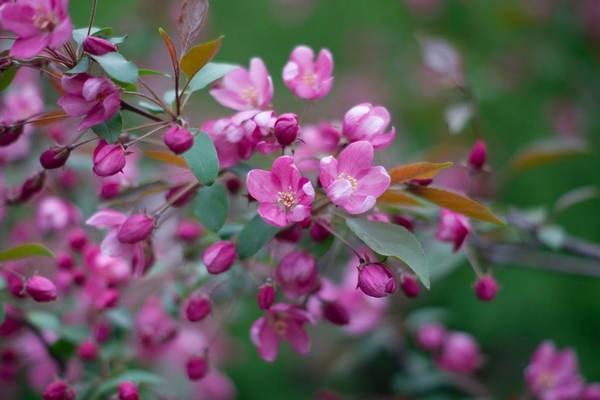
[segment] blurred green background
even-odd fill
[[[499,201],[521,207],[549,206],[563,193],[579,186],[600,184],[600,68],[600,38],[590,28],[590,12],[583,9],[585,1],[547,1],[487,0],[483,1],[321,0],[213,0],[202,38],[207,39],[223,34],[226,39],[217,60],[247,65],[250,56],[263,57],[274,79],[277,111],[301,111],[303,116],[340,118],[349,107],[365,100],[388,106],[399,133],[394,154],[399,162],[417,159],[429,148],[450,139],[443,113],[449,96],[424,94],[418,73],[421,57],[417,37],[425,34],[449,40],[463,56],[467,80],[480,107],[481,133],[488,142],[492,167],[503,170],[517,151],[533,141],[558,135],[554,120],[565,103],[574,114],[570,134],[587,139],[591,154],[506,177],[499,194]],[[410,307],[437,306],[450,310],[449,327],[472,333],[480,341],[487,363],[481,374],[499,398],[521,390],[523,371],[534,348],[542,339],[554,339],[559,346],[571,345],[577,350],[584,376],[589,380],[600,380],[600,280],[531,270],[520,266],[497,269],[495,273],[503,289],[492,304],[479,303],[472,294],[473,273],[465,264],[435,286]],[[384,348],[370,354],[358,368],[337,374],[311,368],[302,358],[288,353],[273,365],[260,362],[246,337],[253,311],[248,311],[246,319],[235,326],[245,348],[244,356],[227,370],[236,384],[240,399],[307,399],[320,388],[329,387],[362,399],[360,393],[390,393],[398,365]],[[173,21],[178,12],[178,0],[100,0],[96,25],[115,25],[117,32],[130,34],[123,52],[140,64],[159,65],[167,60],[155,28],[162,26],[175,33]],[[326,47],[334,53],[336,84],[331,95],[317,106],[307,106],[287,93],[281,81],[281,70],[293,46],[304,43],[315,48]],[[577,206],[558,219],[569,233],[600,242],[600,202],[596,199]],[[200,121],[209,116],[228,114],[205,95],[197,96],[194,119]],[[87,24],[89,1],[70,1],[75,23],[80,26]],[[452,141],[468,144],[474,139],[468,131]],[[438,5],[432,12],[414,7],[418,3]]]

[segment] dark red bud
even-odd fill
[[[198,356],[194,356],[187,360],[186,369],[188,377],[191,381],[199,380],[205,377],[208,372],[209,367],[207,359],[204,357]]]
[[[23,131],[23,124],[19,123],[15,125],[10,125],[0,124],[0,147],[7,146],[17,141],[21,135]]]
[[[416,297],[420,294],[421,288],[415,276],[410,274],[403,274],[401,277],[401,286],[400,284],[402,290],[406,296],[412,298]]]
[[[469,154],[468,161],[469,165],[474,169],[478,170],[482,169],[486,162],[487,156],[487,148],[486,144],[482,139],[478,139],[473,146]]]
[[[299,132],[300,128],[298,123],[298,119],[296,114],[290,113],[286,113],[279,116],[275,123],[274,128],[274,133],[277,140],[279,144],[283,147],[287,146],[295,142]]]
[[[192,296],[188,299],[185,311],[187,319],[191,322],[195,322],[200,321],[207,317],[211,313],[212,307],[210,299],[208,297],[201,295],[195,295],[197,296]]]
[[[475,284],[474,289],[477,296],[480,300],[488,302],[491,301],[495,298],[499,288],[497,283],[495,279],[490,275],[486,275],[479,278]]]
[[[48,169],[56,169],[64,166],[70,155],[70,149],[66,147],[61,148],[53,147],[43,152],[40,157],[40,162],[43,168]]]
[[[275,296],[276,294],[274,286],[270,283],[264,283],[259,289],[257,298],[257,302],[261,310],[266,310],[270,308],[274,302]]]
[[[99,56],[103,55],[110,52],[114,52],[118,51],[117,46],[108,40],[97,36],[87,36],[83,42],[83,50],[89,54]]]
[[[346,307],[341,304],[337,302],[325,302],[322,307],[322,311],[323,317],[333,324],[340,325],[347,325],[350,321],[350,316]]]

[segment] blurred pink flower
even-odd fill
[[[76,207],[65,200],[55,196],[48,196],[41,200],[37,207],[36,218],[36,225],[39,230],[43,232],[47,232],[61,230],[75,223],[79,222],[80,216],[79,210]]]
[[[226,107],[239,111],[257,109],[264,109],[269,107],[273,94],[273,83],[263,61],[259,58],[252,58],[250,62],[250,66],[248,70],[241,67],[233,70],[226,74],[220,83],[209,92],[217,102]]]
[[[553,343],[549,341],[545,341],[537,348],[530,361],[525,371],[525,378],[530,393],[541,400],[561,400],[578,399],[583,387],[583,381],[580,375],[576,356],[573,350],[569,348],[558,352]]]
[[[273,163],[271,171],[252,169],[247,176],[247,186],[249,194],[259,202],[258,212],[265,221],[272,225],[282,227],[287,226],[294,222],[299,222],[310,216],[311,208],[315,194],[314,189],[309,180],[301,175],[291,156],[280,156]]]
[[[366,141],[359,141],[351,144],[343,150],[337,160],[332,156],[328,156],[320,160],[320,181],[330,200],[351,214],[359,214],[364,213],[374,207],[377,198],[386,191],[390,184],[390,177],[383,166],[372,166],[374,155],[373,145]]]
[[[393,127],[388,131],[386,131],[390,122],[390,115],[387,109],[382,106],[374,106],[370,103],[363,103],[353,107],[345,114],[343,122],[343,134],[350,142],[354,142],[362,140],[369,141],[375,149],[382,149],[388,147],[392,142],[395,136],[395,130]]]
[[[325,96],[329,93],[333,84],[333,58],[329,50],[325,49],[320,49],[316,62],[314,53],[312,49],[306,46],[298,46],[292,51],[288,63],[284,66],[283,73],[283,79],[286,86],[297,96],[304,99],[315,100]]]
[[[441,351],[436,360],[439,367],[444,370],[457,373],[462,373],[467,374],[471,373],[480,365],[481,357],[478,344],[471,335],[461,332],[453,332],[446,335]]]
[[[442,209],[441,211],[436,238],[441,241],[453,243],[454,251],[458,251],[462,246],[467,237],[471,232],[471,226],[468,219],[464,216],[446,209]]]
[[[225,272],[231,268],[237,257],[236,243],[226,240],[222,240],[212,244],[203,252],[202,261],[210,274],[219,274]]]
[[[434,352],[439,350],[444,342],[446,333],[445,327],[440,324],[436,323],[427,323],[420,326],[419,327],[416,333],[416,339],[419,346],[425,350],[430,352]]]
[[[0,21],[4,29],[14,32],[17,37],[10,50],[10,55],[17,58],[29,59],[39,54],[47,47],[55,49],[61,46],[71,38],[72,28],[71,20],[68,14],[68,0],[28,0],[5,4],[0,10]]]
[[[279,303],[274,305],[267,311],[265,315],[254,322],[251,328],[250,333],[253,344],[256,346],[260,356],[266,361],[271,362],[277,358],[279,344],[282,338],[289,342],[295,351],[301,354],[307,354],[310,350],[310,338],[304,328],[304,325],[312,321],[310,314],[297,306],[284,303]]]
[[[324,122],[317,126],[311,125],[304,125],[300,132],[298,144],[294,153],[294,161],[301,171],[314,171],[319,169],[319,158],[336,150],[340,142],[341,137],[341,133],[337,126],[332,123]]]
[[[290,299],[296,299],[304,295],[310,294],[319,286],[319,280],[316,263],[316,260],[308,253],[300,251],[295,251],[288,254],[282,259],[277,268],[275,274],[277,283],[281,286],[283,293]]]

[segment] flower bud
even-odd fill
[[[207,359],[205,357],[197,356],[192,356],[186,363],[186,369],[188,377],[191,381],[199,380],[205,377],[208,372],[208,368],[209,368]]]
[[[219,241],[209,246],[204,252],[202,256],[202,261],[206,266],[209,273],[214,274],[218,274],[227,271],[233,264],[237,256],[236,248],[234,243],[230,241]]]
[[[98,352],[97,344],[90,340],[86,340],[79,345],[77,349],[77,352],[80,358],[85,361],[90,361],[96,359]]]
[[[337,302],[325,302],[322,307],[322,313],[323,317],[333,324],[340,325],[347,325],[350,321],[350,316],[347,308],[343,305]]]
[[[56,264],[58,268],[65,270],[71,270],[74,266],[74,262],[73,257],[69,254],[65,252],[61,252],[63,253],[58,253],[56,256]]]
[[[478,279],[474,285],[474,288],[476,295],[480,300],[488,302],[494,299],[498,291],[498,285],[495,279],[490,275],[484,275]]]
[[[386,296],[394,293],[397,289],[397,282],[396,278],[392,273],[385,265],[378,263],[371,263],[360,268],[358,276],[358,286],[366,295],[377,298]]]
[[[0,125],[0,147],[4,147],[9,145],[17,141],[23,132],[23,124],[21,123],[14,125],[6,125],[2,123]]]
[[[484,165],[485,165],[487,157],[487,148],[486,144],[482,139],[478,139],[473,146],[470,151],[468,158],[468,162],[471,167],[476,170],[481,170]]]
[[[49,384],[46,388],[43,394],[43,400],[76,400],[76,394],[74,390],[70,387],[62,380],[58,380]]]
[[[20,329],[23,325],[23,317],[20,310],[10,305],[5,303],[4,306],[0,305],[0,307],[3,307],[4,315],[4,321],[0,325],[0,337],[9,337]]]
[[[67,147],[53,147],[43,152],[40,157],[40,162],[43,168],[48,169],[56,169],[64,166],[70,155],[70,149]]]
[[[454,247],[454,251],[458,251],[461,248],[467,237],[471,232],[471,226],[468,219],[464,216],[446,209],[442,209],[441,211],[436,237],[440,241],[453,243]]]
[[[173,187],[168,190],[165,196],[166,200],[171,203],[175,207],[181,207],[185,205],[190,201],[196,196],[196,190],[189,190],[188,184],[182,184]],[[186,189],[185,193],[181,193]]]
[[[203,233],[203,229],[202,225],[195,221],[196,220],[184,220],[180,222],[176,230],[175,236],[180,240],[189,243],[193,242],[199,238]]]
[[[118,52],[117,46],[108,40],[97,36],[87,36],[83,42],[83,49],[86,53],[97,56],[100,56],[110,52]]]
[[[67,238],[69,245],[73,250],[80,251],[85,247],[88,241],[87,234],[83,229],[79,228],[75,228],[70,231]]]
[[[261,285],[259,289],[257,297],[257,301],[258,305],[261,310],[267,310],[273,305],[276,293],[274,286],[270,283],[266,283]]]
[[[186,318],[191,322],[195,322],[200,321],[207,317],[211,313],[212,307],[210,299],[208,297],[201,295],[198,295],[189,297],[185,310]]]
[[[3,270],[2,274],[7,284],[10,293],[14,296],[18,298],[22,298],[26,297],[25,287],[25,283],[23,278],[19,275],[9,270]]]
[[[117,235],[118,240],[122,243],[129,244],[134,244],[148,239],[154,230],[155,221],[153,217],[143,214],[133,214],[127,218],[120,228]]]
[[[111,326],[108,322],[100,320],[94,327],[93,330],[94,340],[98,343],[103,343],[109,339],[111,335],[112,330]]]
[[[419,327],[416,334],[416,338],[418,345],[422,348],[427,351],[434,352],[441,348],[445,338],[446,332],[445,328],[441,325],[436,323],[429,323],[423,325]]]
[[[321,242],[327,240],[331,235],[330,231],[323,225],[327,224],[327,223],[323,221],[315,221],[312,226],[310,231],[310,235],[312,239],[316,242]]]
[[[275,274],[277,282],[286,296],[291,299],[295,299],[307,294],[311,293],[317,289],[319,285],[319,278],[315,259],[309,253],[301,251],[292,251],[282,259],[277,268]]]
[[[274,127],[274,134],[279,144],[283,147],[287,146],[293,143],[296,139],[298,135],[300,128],[298,123],[298,119],[296,114],[290,113],[286,113],[279,116],[276,121]]]
[[[414,224],[413,220],[404,216],[400,215],[395,215],[391,218],[394,223],[402,226],[409,231],[413,232],[414,230]]]
[[[600,383],[590,383],[589,384],[588,383],[581,394],[580,399],[581,400],[600,400]]]
[[[472,372],[478,367],[481,358],[478,345],[472,336],[465,333],[455,332],[447,335],[440,355],[436,361],[439,367],[445,371],[468,374]]]
[[[108,144],[105,140],[101,140],[98,144],[93,155],[93,172],[98,176],[105,177],[114,175],[122,171],[126,164],[125,151],[121,145],[112,144]]]
[[[164,133],[163,140],[165,144],[173,153],[177,154],[181,154],[185,152],[192,147],[194,142],[194,138],[188,129],[182,127],[174,124]]]
[[[46,176],[44,171],[42,171],[26,179],[19,189],[15,195],[7,196],[6,201],[7,204],[18,204],[26,202],[31,199],[34,195],[38,193],[43,189],[45,181]]]
[[[107,289],[100,294],[97,298],[95,302],[96,309],[100,311],[112,308],[116,306],[119,300],[119,292],[115,289]]]
[[[40,302],[49,302],[55,300],[57,297],[57,291],[56,287],[54,283],[48,279],[39,275],[35,275],[27,280],[26,287],[27,292],[35,301]]]
[[[421,289],[416,277],[411,274],[402,274],[401,279],[401,283],[400,285],[402,290],[407,297],[413,298],[419,295]]]
[[[121,188],[121,184],[118,182],[111,181],[107,182],[102,182],[100,190],[99,197],[103,200],[108,200],[112,199],[117,196],[120,192]]]
[[[137,385],[131,381],[124,381],[119,384],[118,390],[119,400],[139,400],[139,394]]]
[[[287,228],[282,230],[275,235],[278,240],[280,240],[292,243],[297,243],[301,238],[302,233],[302,229],[299,224],[294,224]]]
[[[238,193],[242,186],[242,184],[240,180],[237,176],[232,176],[225,180],[225,185],[229,192],[234,195]]]

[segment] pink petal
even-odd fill
[[[313,50],[309,47],[302,45],[297,47],[291,52],[290,60],[296,63],[301,71],[302,74],[314,73],[314,54]]]
[[[261,357],[266,361],[271,362],[275,360],[278,354],[279,338],[276,333],[264,319],[263,317],[254,323],[258,325],[258,327],[252,326],[251,331],[256,331],[252,336],[256,338],[255,344]],[[263,323],[258,323],[262,319]]]
[[[10,55],[16,58],[25,59],[29,59],[37,55],[42,52],[44,48],[48,45],[48,36],[42,34],[26,38],[17,38],[13,44],[10,50]]]
[[[52,33],[49,45],[52,48],[57,48],[61,46],[65,43],[70,40],[72,33],[73,27],[70,18],[67,18],[62,21],[58,27],[56,27]]]
[[[370,196],[354,195],[349,198],[342,206],[348,213],[355,215],[364,213],[368,211],[375,206],[376,200],[375,196]]]
[[[224,88],[239,94],[250,87],[253,87],[253,84],[250,78],[249,72],[245,69],[240,67],[229,72],[223,77],[222,85]]]
[[[258,92],[258,105],[265,108],[271,101],[273,94],[273,84],[263,61],[259,58],[252,58],[250,64],[250,68],[249,72],[251,81]]]
[[[118,211],[110,209],[104,209],[93,214],[86,222],[87,225],[90,225],[101,229],[112,228],[122,225],[127,218],[126,215]]]
[[[217,89],[219,88],[210,90],[210,95],[220,104],[231,109],[240,111],[249,109],[253,107],[249,103],[240,97],[237,92],[232,91],[227,89]]]
[[[280,227],[284,227],[288,225],[287,215],[284,209],[275,203],[261,203],[258,208],[258,212],[265,222],[274,226]]]
[[[282,78],[289,89],[292,91],[296,83],[295,80],[299,77],[300,71],[300,67],[296,62],[290,61],[285,65],[283,69]]]
[[[95,106],[95,102],[87,102],[80,97],[73,95],[66,94],[58,100],[58,103],[65,112],[67,114],[74,117],[84,115],[88,113]]]
[[[281,156],[274,161],[272,167],[272,173],[279,185],[280,190],[286,191],[295,190],[299,181],[302,177],[294,164],[293,156]]]
[[[280,189],[274,185],[271,172],[263,170],[254,169],[249,172],[247,176],[247,189],[250,195],[258,201],[265,203],[271,203],[276,201],[278,193]]]
[[[115,229],[110,231],[105,237],[101,243],[100,247],[103,254],[113,257],[123,257],[130,256],[133,249],[131,245],[121,243],[118,239],[118,230]]]
[[[338,171],[347,173],[351,176],[356,176],[360,171],[371,167],[373,160],[374,153],[373,146],[367,141],[358,141],[353,143],[352,143],[342,151],[339,157],[339,164]]]
[[[323,187],[326,188],[330,186],[336,178],[338,174],[338,161],[332,156],[328,156],[320,159],[320,172],[319,179]]]
[[[285,333],[285,337],[287,341],[291,344],[295,351],[301,354],[307,354],[310,350],[310,338],[306,332],[300,324],[288,322],[287,328]]]
[[[327,187],[327,195],[331,201],[338,205],[343,205],[345,201],[349,199],[352,194],[353,194],[354,190],[349,180],[345,179],[336,179],[331,185]]]
[[[370,195],[375,197],[379,197],[387,190],[390,185],[391,179],[385,168],[381,166],[377,166],[369,169],[367,171],[364,175],[356,177],[359,181],[356,193],[359,194]]]
[[[396,133],[395,128],[392,128],[389,132],[385,133],[383,133],[372,138],[371,141],[372,144],[375,149],[379,150],[387,148],[393,141],[395,137]]]
[[[0,8],[0,23],[4,29],[14,32],[17,36],[25,38],[36,36],[40,34],[39,30],[32,24],[32,19],[35,12],[32,6],[21,4],[9,3]]]
[[[289,221],[296,222],[300,222],[304,220],[310,216],[311,212],[311,207],[309,207],[302,205],[297,205],[292,208],[287,215]]]
[[[318,56],[316,64],[316,73],[318,77],[322,80],[331,77],[333,70],[334,63],[333,62],[333,58],[331,52],[327,49],[321,49]]]

